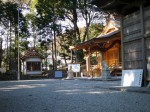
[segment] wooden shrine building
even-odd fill
[[[147,85],[150,80],[150,1],[148,0],[112,0],[114,1],[106,0],[94,0],[90,3],[97,6],[101,9],[105,11],[109,11],[110,13],[118,15],[122,17],[121,20],[121,29],[122,45],[121,43],[122,49],[122,61],[123,69],[126,70],[143,69],[144,74],[143,75],[143,79],[144,85]]]
[[[43,56],[41,55],[37,52],[36,51],[35,49],[33,49],[29,50],[22,58],[21,56],[22,64],[22,68],[21,66],[22,70],[21,70],[23,74],[24,75],[42,75],[42,62]]]
[[[78,50],[83,49],[83,50],[86,55],[86,68],[85,68],[88,75],[89,76],[93,75],[95,77],[101,77],[102,65],[101,63],[104,59],[108,66],[114,65],[115,67],[121,63],[121,40],[120,31],[118,27],[116,27],[116,21],[111,19],[110,18],[107,22],[106,26],[101,34],[97,37],[79,44],[76,45],[71,48],[71,49],[75,51]],[[94,55],[96,58],[93,60],[91,57]],[[81,71],[83,71],[82,69]]]

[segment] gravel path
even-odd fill
[[[4,82],[0,82],[0,112],[149,112],[150,110],[150,94],[145,94],[132,92],[118,91],[106,89],[98,88],[95,87],[106,85],[116,85],[119,83],[116,81],[108,81],[110,82],[104,81],[94,81],[72,80],[57,80],[51,79],[49,80],[40,80],[18,81],[13,81],[9,82],[5,81]]]

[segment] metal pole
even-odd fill
[[[19,45],[19,4],[18,7],[18,74],[17,79],[20,80],[20,55],[19,54],[20,50]]]
[[[55,69],[54,69],[56,72],[57,68],[57,53],[56,40],[56,33],[55,29],[56,31],[56,26],[55,21],[56,23],[56,19],[55,17],[53,21],[53,25],[54,37],[54,48],[55,56],[55,60],[54,64],[55,62],[54,66],[55,64]],[[55,11],[54,14],[55,16]]]

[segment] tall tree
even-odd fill
[[[80,33],[79,28],[77,24],[79,20],[78,17],[79,8],[79,4],[78,0],[62,0],[63,4],[63,6],[65,9],[65,13],[64,14],[65,18],[69,20],[73,25],[72,29],[74,29],[74,33],[73,37],[74,43],[75,44],[79,42],[81,42]]]
[[[101,16],[105,15],[103,14],[105,13],[101,10],[99,10],[93,5],[88,4],[93,0],[79,0],[79,6],[80,12],[85,21],[86,25],[85,23],[85,30],[82,40],[83,43],[85,40],[88,40],[92,38],[92,37],[89,36],[89,28],[92,22],[93,23],[97,21],[103,20],[105,18]],[[96,22],[95,24],[97,24]]]
[[[26,34],[26,24],[25,19],[21,12],[22,11],[18,8],[18,4],[13,2],[1,2],[2,5],[1,10],[2,8],[1,12],[2,11],[0,19],[0,23],[4,26],[3,29],[5,26],[5,29],[10,29],[7,31],[11,32],[9,34],[10,38],[9,36],[10,40],[10,52],[9,55],[10,53],[9,57],[10,55],[12,58],[12,54],[11,53],[14,48],[14,56],[13,58],[17,59],[18,49],[18,32],[20,33],[20,37],[24,37]],[[13,40],[12,34],[16,35],[15,36],[14,41],[14,47],[13,44],[12,40]],[[8,58],[11,59],[10,57]],[[19,26],[18,24],[19,22]]]
[[[55,56],[54,54],[55,58],[55,61],[54,66],[55,64],[55,69],[57,69],[57,56],[56,52],[57,54],[56,49],[57,51],[56,46],[56,34],[59,32],[56,32],[60,30],[58,30],[59,28],[59,21],[63,19],[64,19],[63,13],[64,11],[62,6],[62,2],[59,0],[45,0],[41,1],[38,1],[37,6],[36,4],[37,14],[37,19],[38,27],[43,31],[48,28],[51,29],[52,35],[53,33],[54,40],[53,44],[54,43]]]

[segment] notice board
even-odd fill
[[[68,71],[70,68],[71,65],[72,67],[73,72],[80,72],[80,64],[69,64],[68,67]]]
[[[123,70],[122,73],[121,86],[130,86],[137,87],[141,87],[142,83],[143,71],[143,69],[137,69],[133,70]]]

